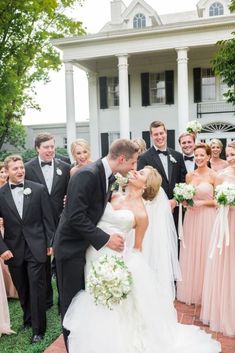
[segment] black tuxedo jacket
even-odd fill
[[[50,199],[50,203],[54,219],[55,224],[57,225],[61,214],[63,209],[63,204],[64,196],[66,195],[68,183],[70,175],[70,165],[58,159],[54,159],[54,174],[51,192],[50,194],[48,193]],[[47,188],[43,173],[39,164],[38,156],[31,160],[25,164],[26,175],[26,179],[42,184]]]
[[[90,244],[98,250],[99,249],[106,244],[109,239],[109,235],[96,226],[102,216],[107,200],[105,171],[101,160],[99,160],[82,168],[70,178],[67,194],[66,204],[61,217],[56,233],[54,241],[54,250],[56,260],[60,260],[71,259],[76,257],[85,259],[85,251]]]
[[[169,199],[173,199],[173,190],[176,183],[180,183],[185,182],[185,176],[187,172],[185,166],[182,154],[170,148],[167,148],[168,156],[167,155],[168,163],[168,179],[167,177],[159,155],[156,150],[154,146],[151,147],[139,157],[137,164],[137,169],[139,170],[143,168],[147,165],[154,167],[160,174],[162,178],[162,186],[167,195]]]
[[[0,233],[0,254],[8,250],[10,250],[15,257],[5,262],[14,266],[21,265],[24,258],[24,254],[25,242],[26,242],[32,254],[37,261],[42,263],[46,262],[47,254],[47,248],[51,246],[51,241],[53,237],[55,227],[49,203],[49,200],[47,192],[44,186],[27,180],[24,181],[24,189],[29,188],[32,192],[28,195],[24,195],[23,200],[23,212],[22,219],[20,216],[15,205],[10,188],[8,183],[3,186],[0,190],[0,217],[3,217],[4,221],[4,240]]]

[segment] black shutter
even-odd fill
[[[107,93],[107,77],[99,77],[99,82],[100,104],[100,109],[106,109],[108,108]]]
[[[109,137],[108,133],[101,133],[101,149],[102,157],[106,156],[108,154],[109,146]]]
[[[150,105],[149,88],[149,73],[141,73],[141,90],[142,102],[142,106],[148,106]]]
[[[195,68],[193,69],[193,73],[194,95],[194,102],[196,103],[201,102],[201,68]]]
[[[168,70],[170,71],[165,71],[165,79],[166,97],[166,104],[174,104],[174,71],[172,70]]]
[[[150,132],[148,131],[142,131],[142,137],[145,141],[146,143],[146,147],[149,148],[150,148],[151,143],[150,142]]]
[[[167,130],[167,146],[173,149],[175,149],[175,130]]]

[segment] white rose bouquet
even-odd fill
[[[215,198],[218,204],[223,206],[230,205],[235,206],[235,184],[227,183],[225,181],[225,183],[218,185],[215,189]]]
[[[98,260],[94,262],[88,276],[87,282],[88,288],[96,304],[101,304],[108,307],[110,309],[112,309],[113,305],[119,304],[125,299],[126,299],[131,290],[132,278],[131,274],[123,258],[115,256],[101,256]]]
[[[196,134],[197,133],[201,131],[202,129],[202,125],[196,120],[192,120],[194,121],[190,121],[187,126],[186,131],[187,129],[187,132]]]
[[[177,185],[176,183],[174,190],[173,189],[174,197],[177,201],[181,203],[184,201],[185,201],[189,204],[187,205],[193,206],[193,197],[195,194],[195,188],[192,184],[182,183],[178,183]]]
[[[112,184],[111,191],[117,190],[115,191],[121,190],[122,192],[122,190],[128,183],[130,176],[131,178],[131,173],[129,173],[125,176],[123,176],[119,173],[116,173],[115,176],[116,179],[115,182]]]

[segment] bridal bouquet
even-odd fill
[[[189,204],[187,205],[193,206],[193,197],[195,194],[195,188],[192,184],[182,183],[177,183],[173,191],[174,195],[174,197],[177,201],[181,203],[184,201],[185,201]]]
[[[128,268],[123,259],[123,258],[115,256],[109,256],[105,255],[100,257],[99,259],[92,264],[92,267],[88,275],[88,288],[96,304],[101,304],[108,307],[110,309],[112,309],[113,305],[121,303],[125,299],[126,299],[131,290],[132,278],[131,274]]]
[[[128,173],[125,177],[120,174],[121,173],[116,173],[115,175],[116,181],[112,184],[111,191],[117,190],[115,191],[117,191],[121,189],[122,190],[128,183],[130,176],[131,178],[131,173]]]
[[[198,121],[194,120],[192,121],[190,121],[187,126],[186,131],[187,129],[187,132],[196,134],[197,133],[201,131],[202,130],[202,126]]]
[[[227,183],[225,181],[225,183],[218,185],[215,189],[215,197],[218,204],[223,206],[230,205],[235,206],[235,184]]]

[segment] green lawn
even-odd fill
[[[57,292],[55,282],[53,279],[54,301],[54,305],[51,309],[47,311],[47,329],[44,340],[40,343],[36,344],[30,344],[30,339],[32,335],[31,328],[25,332],[18,332],[22,324],[22,311],[18,300],[13,299],[9,300],[9,305],[11,321],[12,329],[17,333],[8,336],[4,335],[0,337],[0,353],[42,353],[61,333],[61,325],[56,303],[57,303]]]

